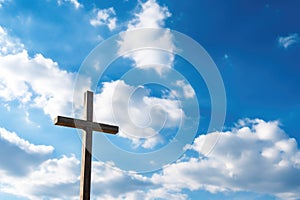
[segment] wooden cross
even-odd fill
[[[55,125],[63,126],[82,129],[83,130],[82,139],[82,154],[81,167],[80,190],[80,200],[89,200],[90,198],[91,175],[92,153],[92,132],[95,131],[107,133],[112,134],[116,134],[118,131],[118,126],[114,126],[100,123],[93,122],[93,92],[87,91],[84,95],[84,103],[85,111],[84,116],[85,120],[76,119],[67,117],[57,116],[54,121],[55,121]]]

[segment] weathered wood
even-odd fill
[[[69,118],[70,117],[57,116],[54,121],[55,126],[56,125],[69,127],[82,129],[85,130],[86,130],[88,126],[90,128],[94,131],[107,133],[111,134],[115,134],[118,133],[118,126],[111,125],[93,122],[88,121],[79,119]]]
[[[90,200],[91,177],[92,159],[92,132],[95,131],[113,134],[117,133],[119,129],[118,126],[116,126],[105,124],[93,122],[93,92],[87,91],[84,95],[84,105],[85,111],[84,116],[85,120],[70,118],[69,117],[57,116],[54,121],[55,125],[83,129],[82,140],[82,155],[81,168],[80,189],[80,200]]]

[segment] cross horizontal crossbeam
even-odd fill
[[[57,116],[54,121],[54,124],[57,125],[68,127],[77,128],[85,130],[88,128],[92,130],[93,131],[102,132],[111,134],[115,134],[118,133],[119,128],[116,126],[100,123],[83,120],[79,119],[69,118],[70,117]]]

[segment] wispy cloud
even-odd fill
[[[176,80],[176,85],[180,87],[182,89],[183,95],[186,98],[191,98],[195,97],[195,92],[191,85],[187,83],[183,80],[178,80],[177,82]]]
[[[12,38],[14,37],[9,36],[8,32],[4,28],[0,26],[0,56],[11,54],[15,54],[23,51],[24,49],[24,45],[16,38]]]
[[[95,16],[94,18],[90,20],[90,24],[93,26],[106,26],[110,29],[108,30],[114,30],[116,27],[116,22],[117,20],[115,11],[113,7],[111,7],[111,8],[99,10],[100,9],[96,9],[94,10]]]
[[[289,48],[290,46],[299,42],[300,42],[300,38],[298,34],[299,33],[295,33],[291,34],[287,36],[282,36],[278,38],[278,44],[279,46],[284,48],[285,49]]]
[[[84,6],[82,4],[77,1],[79,0],[57,0],[58,5],[62,5],[64,3],[69,3],[75,7],[75,9],[78,9]]]
[[[23,150],[28,153],[49,154],[53,152],[54,148],[52,146],[38,145],[31,144],[30,142],[23,139],[19,137],[16,133],[7,131],[6,129],[2,128],[0,128],[0,138],[3,140],[5,140],[13,145],[15,145],[22,149]]]

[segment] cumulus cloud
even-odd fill
[[[184,112],[180,107],[179,102],[173,99],[165,98],[151,97],[149,94],[149,90],[141,86],[133,86],[126,84],[123,80],[108,82],[104,82],[101,93],[97,94],[95,98],[95,109],[96,113],[101,113],[95,120],[108,123],[118,124],[120,127],[120,131],[119,136],[129,139],[136,145],[140,145],[145,148],[153,148],[158,144],[164,142],[162,137],[159,135],[159,131],[163,128],[168,128],[177,127],[184,116]]]
[[[137,190],[143,191],[143,187],[147,189],[154,187],[150,179],[140,175],[136,174],[131,174],[124,172],[120,170],[111,168],[101,162],[94,162],[93,167],[93,176],[92,183],[94,184],[92,194],[98,199],[127,199],[128,195],[132,194],[137,192]]]
[[[1,69],[0,78],[0,98],[6,102],[17,100],[22,104],[32,107],[43,109],[44,113],[48,115],[52,118],[56,116],[65,114],[70,115],[72,110],[71,104],[73,101],[73,81],[75,80],[76,74],[65,71],[60,69],[58,64],[52,60],[40,54],[36,54],[34,57],[30,57],[26,49],[19,43],[7,36],[4,42],[0,42],[0,47],[3,51],[2,55],[0,55],[0,65]],[[89,87],[90,83],[88,78],[84,81],[82,81],[82,92]],[[4,31],[3,36],[8,34]],[[2,31],[5,29],[0,29],[0,33]]]
[[[18,184],[15,184],[14,187],[6,189],[6,191],[14,194],[18,193],[20,196],[24,196],[33,200],[38,199],[78,199],[79,193],[79,178],[78,176],[80,171],[79,161],[74,156],[68,157],[64,156],[59,159],[51,159],[46,161],[39,166],[38,170],[23,179],[20,179]],[[92,199],[130,199],[134,200],[143,199],[155,199],[159,198],[164,199],[176,198],[177,199],[186,199],[186,195],[162,189],[157,185],[153,184],[150,178],[141,175],[125,173],[119,169],[109,167],[103,163],[98,161],[94,161],[92,167],[92,176],[91,195]],[[27,182],[26,186],[21,189],[21,186]],[[32,180],[29,183],[28,180]]]
[[[249,191],[259,193],[264,193],[274,195],[282,199],[296,199],[299,197],[300,181],[298,178],[300,175],[300,151],[297,147],[297,141],[293,138],[289,138],[285,132],[280,127],[277,121],[266,122],[259,119],[252,120],[246,119],[239,122],[236,127],[229,131],[221,133],[220,139],[211,153],[208,157],[204,157],[202,153],[202,147],[206,138],[211,137],[219,133],[213,133],[199,136],[189,148],[198,153],[199,157],[192,157],[182,161],[172,164],[164,169],[162,173],[153,175],[153,181],[164,185],[164,187],[177,191],[184,189],[195,190],[204,189],[211,192],[234,191]]]
[[[171,14],[168,10],[168,8],[164,6],[160,6],[156,1],[157,0],[149,0],[144,3],[140,3],[140,12],[139,12],[135,14],[135,18],[130,21],[128,25],[128,29],[145,28],[160,28],[164,26],[165,25],[165,21],[169,16],[170,18]]]
[[[300,42],[300,39],[298,33],[292,33],[294,34],[290,34],[287,36],[282,36],[278,38],[278,44],[279,46],[284,48],[285,49],[289,48],[290,46],[299,42]]]
[[[63,156],[62,158],[56,159],[50,159],[46,160],[39,165],[32,166],[32,170],[28,174],[24,176],[14,176],[3,173],[1,175],[1,181],[2,187],[0,187],[0,191],[18,196],[24,197],[35,200],[42,199],[78,199],[79,183],[79,178],[80,170],[79,161],[73,156],[69,157]]]
[[[79,172],[79,161],[73,156],[68,157],[63,155],[61,158],[51,159],[51,155],[55,149],[51,146],[33,144],[14,133],[1,128],[0,131],[0,151],[1,155],[10,155],[9,159],[6,157],[0,156],[0,191],[6,193],[31,199],[78,199],[77,191],[79,188],[79,180],[78,176]],[[76,195],[77,198],[73,197]]]
[[[79,194],[80,170],[80,161],[74,155],[68,156],[63,155],[59,158],[49,158],[54,149],[50,146],[32,144],[20,137],[15,133],[9,132],[1,127],[0,132],[0,143],[1,147],[0,151],[2,156],[2,151],[9,152],[13,155],[11,159],[3,161],[3,157],[0,157],[0,192],[2,192],[34,200],[43,199],[57,199],[61,200],[78,199]],[[93,161],[92,168],[92,199],[153,199],[158,198],[169,199],[178,196],[182,198],[185,195],[163,190],[157,185],[153,184],[150,178],[141,175],[125,172],[115,167],[107,165],[99,161]]]
[[[1,184],[0,191],[18,196],[24,197],[35,200],[42,199],[54,199],[61,200],[78,199],[79,193],[79,187],[80,163],[78,159],[73,156],[62,156],[61,158],[55,159],[49,159],[37,166],[31,172],[25,176],[16,177],[5,174],[1,174]],[[154,185],[151,179],[141,175],[127,173],[116,168],[112,168],[103,163],[98,161],[94,161],[92,167],[92,176],[91,195],[92,199],[130,199],[134,200],[143,199],[175,199],[186,199],[186,195],[170,191],[160,188],[160,185]]]
[[[148,200],[155,199],[176,199],[180,200],[187,199],[187,195],[166,189],[161,186],[163,185],[153,183],[151,177],[147,177],[143,175],[139,174],[129,173],[131,172],[125,172],[115,167],[109,167],[105,164],[97,161],[93,163],[92,176],[92,198],[99,200],[103,199],[114,200],[130,199],[135,200],[144,199]]]
[[[90,22],[91,25],[96,27],[97,26],[107,26],[111,31],[116,28],[116,22],[117,20],[115,11],[113,7],[111,7],[107,9],[100,9],[102,10],[96,9],[94,10],[95,16],[96,14],[95,18],[91,19]]]
[[[128,38],[132,38],[125,33],[124,33],[121,41],[120,42],[120,47],[119,54],[134,61],[135,67],[146,70],[150,69],[154,69],[159,75],[168,70],[168,69],[173,66],[174,56],[172,53],[157,50],[145,49],[141,49],[125,56],[121,54],[127,51],[127,49],[131,49],[135,44],[140,43],[146,40],[152,44],[162,43],[163,42],[169,51],[173,53],[174,47],[172,35],[169,30],[165,30],[158,34],[147,34],[137,35],[134,37],[134,41]],[[139,9],[132,20],[128,22],[127,31],[135,29],[148,28],[163,28],[165,25],[165,20],[171,16],[171,14],[166,6],[161,6],[154,0],[149,0],[144,3],[140,2]]]
[[[73,155],[69,157],[63,156],[60,158],[51,158],[52,154],[54,151],[54,147],[50,146],[33,144],[17,135],[16,133],[9,131],[3,128],[0,128],[0,155],[9,155],[9,159],[7,156],[0,156],[0,192],[2,192],[35,200],[36,199],[78,199],[77,191],[79,188],[79,178],[80,170],[79,162]]]
[[[187,156],[168,166],[150,176],[126,172],[98,161],[93,161],[92,178],[92,199],[189,199],[184,190],[206,190],[212,192],[237,191],[247,191],[272,195],[282,199],[295,199],[299,198],[300,152],[295,139],[289,137],[280,127],[279,122],[275,121],[268,122],[258,119],[253,120],[245,119],[238,122],[233,129],[221,133],[222,136],[212,152],[206,158],[202,153],[202,146],[206,138],[219,133],[211,133],[199,136],[189,148],[188,150],[198,154],[191,157]],[[0,191],[32,199],[78,199],[79,187],[80,161],[72,155],[53,159],[45,157],[35,164],[25,163],[21,167],[28,165],[27,172],[20,175],[13,173],[8,173],[8,169],[0,162],[1,180]],[[5,141],[13,145],[6,145],[10,150],[23,145],[22,143]],[[29,159],[23,155],[32,154],[19,147],[23,153],[18,161]]]

